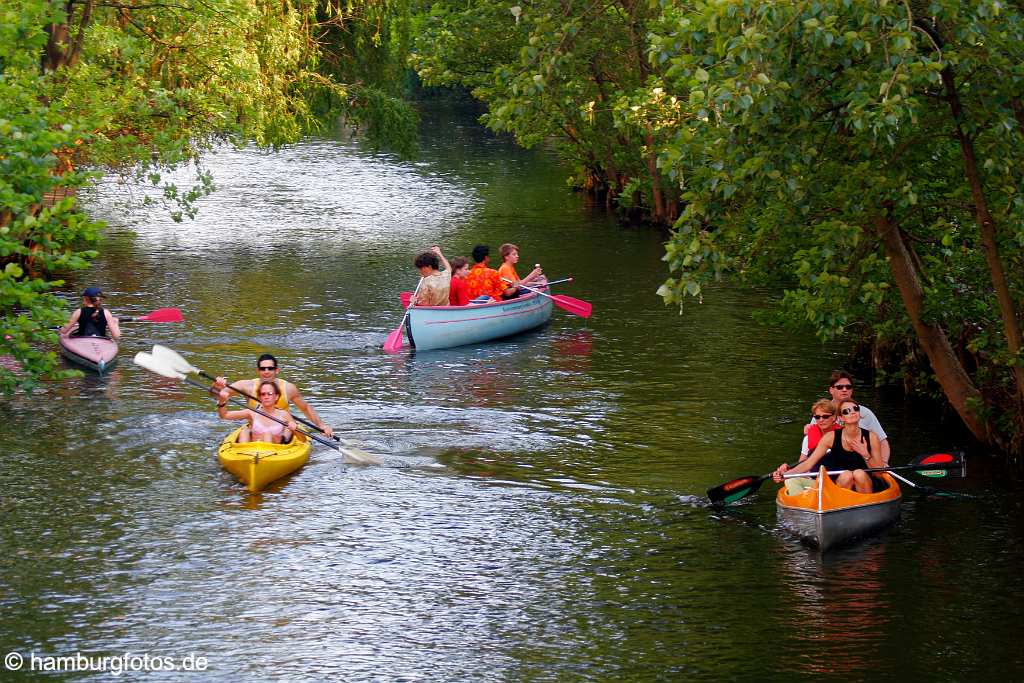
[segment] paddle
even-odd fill
[[[134,316],[120,317],[118,322],[133,322],[137,321],[160,322],[180,322],[184,320],[182,313],[178,308],[162,308],[155,310],[148,314],[140,316]]]
[[[150,354],[145,352],[138,352],[133,360],[135,364],[162,376],[180,380],[207,393],[214,393],[211,388],[193,380]],[[297,428],[296,431],[314,440],[338,451],[357,464],[378,464],[380,460],[370,455],[372,461],[368,461],[358,454],[352,454],[350,450],[345,448],[334,442],[312,433]],[[256,408],[248,408],[255,412],[283,425],[287,425],[287,422]]]
[[[877,468],[862,468],[866,472],[881,472],[916,471],[923,476],[938,478],[949,476],[949,470],[959,468],[964,472],[966,464],[965,460],[959,459],[955,456],[945,453],[917,457],[911,464],[900,466],[892,466]],[[783,474],[783,478],[816,477],[820,473],[816,472],[792,473]],[[827,472],[828,475],[834,475],[848,470],[832,470]],[[961,474],[952,476],[965,476]]]
[[[404,342],[403,335],[403,328],[411,306],[407,306],[405,312],[399,325],[394,331],[389,334],[383,346],[383,350],[388,353],[397,353],[401,351]],[[414,299],[419,290],[424,278],[421,278],[413,294]]]
[[[707,490],[708,497],[713,505],[723,505],[731,503],[753,494],[760,488],[764,481],[771,478],[774,472],[759,476],[749,475],[732,480]],[[901,470],[919,471],[926,476],[935,476],[935,472],[958,468],[964,471],[965,461],[947,453],[918,456],[911,465],[880,468],[864,468],[868,472],[875,472]],[[817,473],[808,473],[785,475],[783,477],[817,476]]]
[[[592,313],[592,306],[590,303],[564,295],[551,295],[537,289],[513,282],[513,281],[503,277],[502,279],[507,282],[537,294],[550,298],[562,309],[584,318],[589,318]]]
[[[166,346],[154,345],[151,356],[158,362],[178,372],[188,374],[197,374],[215,382],[215,377],[192,365],[180,354]],[[376,456],[351,444],[336,435],[331,436],[335,441],[342,442],[347,446],[346,455],[353,461],[362,464],[379,464],[383,462]],[[323,429],[312,422],[289,412],[293,419],[321,433],[325,433]],[[251,394],[236,387],[228,385],[229,389],[257,403],[258,399]]]

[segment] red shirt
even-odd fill
[[[812,453],[824,435],[824,433],[818,425],[814,425],[809,428],[807,435],[808,443],[808,454]],[[833,423],[832,427],[828,431],[835,431],[843,428],[839,424]]]
[[[470,299],[467,285],[465,280],[459,277],[452,277],[451,282],[449,298],[450,305],[457,306],[463,306],[468,305]]]

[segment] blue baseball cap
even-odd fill
[[[102,295],[102,290],[98,287],[92,286],[85,289],[82,293],[82,297],[97,297]]]

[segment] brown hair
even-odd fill
[[[512,252],[513,250],[517,251],[519,250],[517,246],[513,244],[509,243],[504,243],[499,248],[499,252],[501,256],[503,261],[507,258],[508,254]]]
[[[468,265],[468,260],[463,257],[453,257],[450,262],[451,270],[452,274],[453,274],[463,267]]]
[[[835,385],[839,381],[843,379],[848,380],[852,385],[854,382],[854,377],[844,370],[838,369],[832,372],[830,378],[828,386],[831,387]]]

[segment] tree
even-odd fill
[[[416,119],[410,107],[377,84],[360,81],[349,87],[340,79],[366,71],[360,61],[373,51],[329,55],[330,70],[322,67],[327,42],[321,42],[325,22],[348,27],[350,33],[379,34],[378,26],[361,22],[366,16],[390,23],[393,8],[405,5],[373,0],[346,3],[258,0],[179,0],[156,3],[115,0],[13,0],[0,7],[0,245],[0,333],[0,347],[13,359],[0,368],[0,388],[9,392],[19,385],[28,388],[55,367],[54,334],[45,329],[65,317],[59,301],[47,292],[61,285],[60,273],[85,266],[95,253],[85,248],[100,227],[76,210],[73,189],[87,180],[79,169],[115,170],[158,185],[163,170],[197,160],[216,144],[278,146],[333,123],[340,114],[363,128],[378,142],[410,150]],[[187,191],[165,184],[164,196],[178,204],[177,218],[194,210],[194,199],[213,188],[208,175],[200,171],[197,186]],[[403,59],[389,46],[389,59]]]
[[[676,304],[714,278],[732,273],[749,282],[791,282],[779,307],[785,320],[811,326],[824,339],[855,330],[873,341],[879,361],[901,364],[908,376],[930,375],[976,438],[1020,453],[1024,437],[1024,388],[1019,323],[1024,206],[1020,192],[1024,144],[1020,99],[1024,77],[1024,18],[1019,9],[985,2],[878,3],[853,0],[817,3],[729,1],[680,7],[666,4],[651,46],[651,60],[667,64],[665,77],[648,95],[649,106],[663,120],[673,120],[674,140],[662,151],[661,162],[680,177],[686,207],[665,250],[672,276],[659,292]]]
[[[494,131],[511,133],[526,148],[544,141],[555,141],[561,154],[575,169],[574,183],[626,208],[664,225],[672,222],[678,213],[678,192],[656,163],[661,143],[656,129],[643,121],[614,116],[616,109],[633,107],[635,95],[646,93],[646,85],[657,69],[646,59],[646,38],[653,5],[645,0],[612,0],[608,2],[560,1],[550,0],[511,6],[479,0],[457,6],[438,4],[422,19],[412,62],[427,85],[456,85],[470,89],[474,96],[489,106],[481,120]]]

